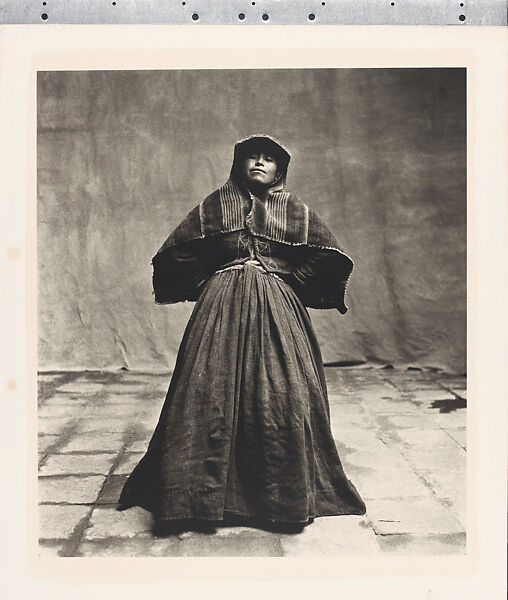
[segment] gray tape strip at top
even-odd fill
[[[293,0],[22,0],[0,0],[0,24],[160,24],[214,24],[259,25],[306,24],[310,26],[339,24],[374,25],[455,25],[459,26],[476,25],[507,26],[508,0]]]

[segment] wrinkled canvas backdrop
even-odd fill
[[[228,179],[234,141],[252,133],[267,133],[281,140],[292,153],[287,186],[321,215],[356,263],[345,300],[350,310],[344,317],[336,311],[310,311],[326,361],[367,361],[465,371],[466,319],[466,164],[465,69],[399,69],[212,70],[40,72],[38,76],[38,320],[40,369],[89,369],[120,368],[156,370],[172,369],[183,330],[194,304],[160,306],[153,304],[151,259],[169,233],[195,204]]]

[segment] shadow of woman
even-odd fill
[[[207,534],[212,534],[216,533],[218,528],[225,527],[246,527],[260,529],[268,532],[275,533],[297,534],[302,532],[307,525],[311,524],[315,520],[312,518],[304,523],[295,523],[245,517],[231,513],[225,513],[223,520],[212,521],[203,519],[182,519],[160,520],[155,521],[152,530],[153,534],[157,537],[169,537],[190,531]]]

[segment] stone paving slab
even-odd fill
[[[52,382],[56,380],[59,380],[63,378],[65,372],[47,372],[41,371],[40,373],[39,371],[37,378],[39,383]]]
[[[158,422],[159,418],[159,412],[158,410],[149,415],[142,417],[136,418],[136,427],[143,428],[151,434],[154,430]]]
[[[132,420],[122,417],[102,419],[98,418],[91,418],[80,421],[77,426],[77,431],[81,433],[99,432],[112,433],[122,433],[127,430],[132,421]]]
[[[467,505],[467,500],[466,496],[459,496],[457,493],[454,498],[443,498],[443,504],[448,507],[450,511],[455,517],[462,527],[462,531],[467,531],[467,516],[468,512]]]
[[[133,382],[116,384],[108,384],[102,387],[104,392],[109,395],[114,394],[123,395],[127,394],[134,395],[138,394],[138,400],[139,398],[139,393],[150,392],[153,390],[153,385],[148,378],[146,383],[142,382],[134,383]],[[168,383],[166,387],[168,387],[169,383],[169,378]]]
[[[113,504],[116,508],[120,494],[127,479],[128,475],[110,475],[106,480],[105,484],[102,489],[97,501],[98,505]]]
[[[432,402],[438,400],[455,400],[455,395],[448,391],[444,389],[428,389],[426,390],[416,390],[407,394],[415,401],[423,404]]]
[[[277,536],[267,536],[251,535],[244,533],[240,533],[232,537],[219,537],[215,535],[198,534],[190,536],[181,540],[178,546],[178,556],[207,557],[273,557],[282,556],[283,552],[279,540]]]
[[[395,413],[401,415],[407,414],[412,415],[419,415],[422,411],[416,403],[403,399],[398,399],[378,398],[375,402],[373,401],[367,408],[367,410],[376,415],[389,414],[393,414]]]
[[[331,415],[331,422],[332,432],[337,428],[349,429],[352,428],[358,428],[367,429],[373,427],[374,423],[372,416],[365,411],[361,413],[357,412],[353,413],[342,413]]]
[[[43,476],[39,478],[39,501],[46,503],[60,503],[73,504],[94,503],[105,481],[105,476]]]
[[[360,400],[367,405],[375,405],[380,400],[390,400],[395,401],[401,398],[400,391],[393,386],[387,386],[373,386],[372,387],[362,386],[356,393]]]
[[[39,507],[39,537],[42,539],[65,539],[69,537],[78,523],[88,515],[91,507],[84,505],[47,505],[41,504]]]
[[[406,460],[412,464],[416,470],[427,469],[433,469],[437,466],[441,469],[453,470],[465,460],[464,451],[457,445],[453,442],[454,446],[447,448],[434,447],[436,448],[416,447],[402,448],[401,452]]]
[[[55,434],[48,434],[44,435],[38,435],[38,451],[43,453],[47,451],[49,448],[55,444],[61,439],[59,435]]]
[[[451,438],[455,440],[457,444],[465,450],[467,449],[467,431],[465,427],[458,427],[453,429],[443,429]]]
[[[145,439],[143,440],[136,440],[130,441],[127,443],[126,450],[128,452],[138,452],[145,453],[148,447],[149,441],[151,440]]]
[[[402,499],[415,498],[423,498],[429,496],[429,488],[420,477],[414,474],[408,466],[406,469],[397,469],[393,471],[387,471],[365,468],[358,468],[351,472],[351,479],[365,502],[371,499],[388,498],[392,498],[396,496]]]
[[[47,405],[47,404],[43,407],[38,409],[38,417],[41,418],[48,417],[52,418],[54,417],[71,418],[75,415],[77,415],[82,408],[82,405],[78,406],[71,405],[67,404],[53,404]]]
[[[437,375],[436,381],[445,386],[449,387],[466,388],[467,381],[465,376],[459,376],[452,374],[441,373]]]
[[[55,454],[49,456],[44,464],[40,469],[40,475],[57,475],[83,473],[84,474],[104,474],[108,473],[115,459],[116,454]]]
[[[417,414],[411,415],[407,414],[403,415],[396,414],[392,415],[382,415],[377,417],[376,421],[380,427],[395,429],[406,428],[418,428],[430,430],[439,427],[437,417],[435,414]]]
[[[75,380],[75,381],[59,386],[58,389],[59,392],[65,392],[81,394],[96,394],[100,393],[104,391],[104,385],[101,383],[92,383],[85,380]]]
[[[378,465],[381,458],[386,460],[383,468],[390,469],[390,465],[395,461],[395,466],[400,467],[404,465],[402,455],[397,447],[393,445],[385,443],[374,429],[364,432],[356,442],[353,436],[351,429],[338,430],[332,429],[335,438],[337,446],[345,446],[347,450],[343,457],[354,464],[359,455],[369,455],[379,456],[369,466]]]
[[[130,416],[129,419],[130,425],[137,427],[138,423],[142,429],[149,425],[150,429],[150,433],[153,433],[153,430],[158,421],[160,414],[162,406],[155,405],[151,403],[146,405],[146,403],[139,407],[137,414]]]
[[[49,558],[58,557],[63,549],[65,541],[44,540],[39,540],[38,553],[39,557]]]
[[[148,405],[152,406],[155,405],[162,407],[163,401],[160,396],[150,400],[144,399],[138,394],[132,393],[130,392],[121,394],[120,392],[114,393],[106,392],[102,397],[102,401],[106,404],[114,405],[116,404],[127,405],[134,404],[138,406]]]
[[[123,435],[118,433],[114,434],[106,433],[93,433],[81,434],[73,433],[69,438],[67,442],[59,448],[59,453],[76,452],[116,452],[123,446]]]
[[[447,391],[442,385],[438,384],[436,386],[436,381],[431,381],[423,379],[417,380],[410,377],[406,379],[406,378],[395,377],[389,379],[396,388],[402,393],[408,393],[421,391],[436,390],[440,390],[444,389]]]
[[[367,518],[363,516],[353,516],[326,517],[317,519],[301,533],[296,535],[281,535],[281,545],[284,556],[320,556],[347,555],[351,556],[358,555],[362,556],[379,554],[380,550],[375,535]]]
[[[241,525],[242,526],[218,526],[215,535],[218,537],[222,537],[235,536],[241,534],[249,536],[274,536],[278,537],[278,534],[271,533],[265,530]]]
[[[108,538],[97,540],[83,540],[80,545],[75,556],[90,557],[116,557],[120,556],[139,557],[151,557],[178,556],[180,539],[174,537],[170,538],[154,538],[151,536],[139,536],[132,538]]]
[[[378,449],[360,450],[353,452],[347,456],[344,460],[345,465],[350,465],[359,467],[374,468],[384,471],[394,471],[407,468],[408,464],[400,453],[395,450],[384,445],[380,442]]]
[[[86,406],[90,401],[90,399],[79,394],[61,393],[56,393],[48,398],[44,400],[44,407],[49,406],[62,406],[73,407],[71,408]],[[38,416],[41,417],[42,415],[39,410]],[[51,412],[51,416],[55,416],[57,415]]]
[[[462,409],[453,412],[440,414],[438,419],[439,425],[443,429],[453,429],[458,428],[463,429],[466,423],[466,411]]]
[[[133,470],[143,456],[143,453],[126,453],[122,457],[120,461],[114,470],[114,473],[118,475],[129,475]]]
[[[459,499],[466,499],[466,481],[467,475],[464,469],[458,470],[433,468],[431,469],[422,469],[420,472],[421,476],[427,481],[432,488],[435,494],[441,498],[447,498],[458,502]]]
[[[150,535],[153,527],[153,519],[151,513],[139,507],[133,507],[123,511],[116,510],[116,507],[97,507],[92,513],[89,526],[85,532],[84,539],[88,540],[115,537],[125,537],[130,538],[141,534]]]
[[[426,448],[437,448],[445,450],[448,449],[456,450],[458,445],[456,441],[452,439],[448,433],[440,429],[429,430],[425,430],[418,428],[407,428],[405,429],[400,429],[397,433],[398,438],[407,446],[417,449]]]
[[[343,427],[340,423],[337,427],[333,426],[332,431],[337,439],[336,440],[336,444],[349,447],[349,451],[355,451],[359,449],[366,449],[374,445],[374,449],[380,442],[376,429],[372,428],[366,429],[358,427]]]
[[[423,536],[407,534],[381,535],[377,536],[377,542],[384,554],[411,556],[421,556],[425,555],[430,556],[441,556],[462,554],[466,553],[466,533],[453,533],[451,534],[441,534],[423,535]]]
[[[107,418],[105,419],[114,418],[119,418],[117,417],[134,419],[137,415],[143,411],[143,408],[141,404],[128,403],[124,405],[119,406],[115,404],[106,403],[102,403],[102,405],[91,406],[81,410],[79,415],[80,419],[85,418],[92,418],[96,419]]]
[[[349,414],[365,413],[365,407],[359,399],[350,400],[347,396],[329,395],[329,403],[331,407],[336,407],[338,415]]]
[[[63,431],[67,427],[72,423],[71,419],[67,418],[54,418],[42,418],[38,419],[38,432],[42,434],[57,434]]]
[[[463,527],[448,509],[440,502],[429,495],[425,498],[411,499],[411,502],[402,503],[398,497],[387,499],[374,499],[369,502],[368,515],[372,519],[374,531],[378,534],[414,534],[418,535],[463,533]]]

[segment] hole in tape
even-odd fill
[[[192,18],[195,22],[196,21],[199,19],[199,15],[196,13],[195,12],[192,16]]]
[[[462,14],[459,16],[459,20],[462,22],[466,20],[466,16]]]
[[[269,15],[265,13],[265,14],[262,15],[262,19],[265,21],[268,21],[269,19]]]
[[[239,20],[243,20],[245,19],[245,15],[244,13],[240,13],[238,16]]]
[[[315,20],[315,15],[311,13],[311,14],[308,15],[308,19],[311,21]]]
[[[41,18],[44,20],[47,20],[48,19],[48,15],[46,13],[42,13],[44,14],[41,14]]]

